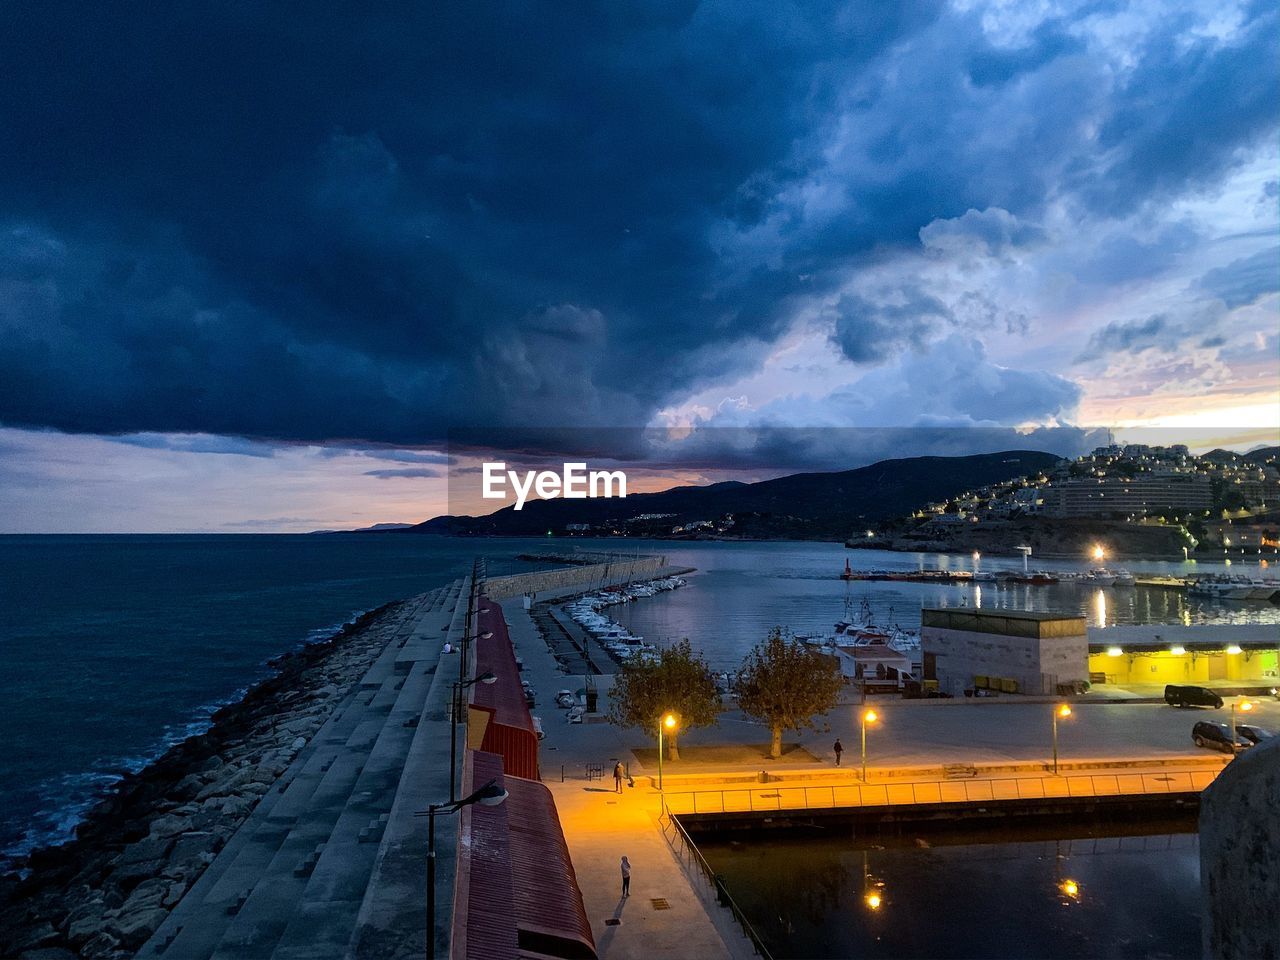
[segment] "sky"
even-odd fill
[[[644,485],[855,465],[877,456],[1029,447],[1079,454],[1106,428],[1123,438],[1186,432],[1201,446],[1273,444],[1280,433],[1280,31],[1275,3],[803,2],[322,5],[309,11],[252,4],[85,5],[45,0],[0,8],[0,388],[0,531],[292,531],[420,520],[448,508],[448,474],[521,446],[527,455],[631,462]],[[881,428],[897,440],[848,450],[829,443],[757,444],[748,456],[723,439],[761,428],[772,432]]]

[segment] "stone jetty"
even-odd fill
[[[302,792],[334,788],[326,809],[335,816],[302,818],[315,837],[306,837],[305,850],[286,852],[288,878],[299,882],[322,869],[325,849],[341,822],[355,845],[381,839],[387,816],[356,814],[359,824],[342,822],[348,805],[358,806],[361,771],[372,776],[366,765],[382,727],[391,725],[392,707],[419,653],[437,658],[457,612],[463,615],[465,580],[367,613],[332,637],[272,661],[275,674],[214,715],[210,730],[179,743],[153,764],[119,782],[78,827],[73,842],[34,851],[18,870],[0,877],[0,956],[34,960],[123,957],[161,951],[171,942],[200,933],[201,956],[268,956],[272,951],[242,950],[244,920],[256,915],[255,884],[237,875],[227,854],[235,845],[250,846],[245,827],[298,803]],[[217,885],[215,879],[239,885],[229,896],[235,910],[222,909],[223,930],[187,931],[174,922],[200,892]],[[393,728],[402,741],[412,737],[423,691],[417,690],[418,704],[404,704]],[[363,757],[344,769],[322,749],[341,737]],[[282,853],[296,837],[277,818],[273,821]],[[393,801],[398,771],[385,771],[380,784],[391,787],[385,806]],[[403,767],[407,743],[390,745]],[[193,957],[196,952],[178,946],[170,956]],[[367,870],[353,880],[363,887],[370,877]],[[253,870],[269,876],[269,859]],[[165,939],[149,944],[163,927]],[[373,842],[367,860],[380,847]]]

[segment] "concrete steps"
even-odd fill
[[[321,867],[336,835],[343,841],[348,827],[342,816],[368,798],[371,780],[361,780],[374,747],[388,728],[412,735],[402,724],[420,693],[394,672],[400,645],[426,620],[434,623],[440,616],[438,607],[449,600],[449,591],[442,588],[423,596],[354,690],[346,697],[236,833],[139,955],[165,954],[175,958],[270,957]],[[358,821],[355,838],[391,806],[389,799]]]

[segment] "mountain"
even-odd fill
[[[1272,445],[1273,446],[1261,446],[1244,453],[1218,448],[1201,455],[1201,459],[1208,460],[1219,463],[1227,463],[1243,461],[1259,465],[1273,463],[1280,458],[1280,447]]]
[[[563,532],[568,524],[604,525],[636,535],[670,535],[673,526],[720,519],[731,513],[735,521],[726,534],[734,537],[844,539],[853,531],[874,522],[901,515],[973,489],[1048,470],[1062,459],[1052,454],[1021,450],[962,457],[922,457],[883,461],[850,471],[797,474],[755,483],[725,482],[704,486],[683,486],[656,493],[630,495],[624,499],[546,500],[527,502],[520,512],[509,506],[483,517],[442,516],[411,527],[404,532],[465,535],[533,536]],[[659,520],[633,521],[644,513],[669,515]]]

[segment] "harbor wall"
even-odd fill
[[[492,599],[499,600],[521,596],[527,593],[541,594],[589,583],[611,584],[656,577],[667,565],[666,557],[654,555],[622,558],[603,563],[573,566],[491,578],[485,581],[485,594]]]
[[[1204,793],[1200,813],[1201,881],[1205,911],[1202,933],[1203,956],[1228,960],[1280,956],[1280,863],[1280,739],[1274,739],[1241,754]]]

